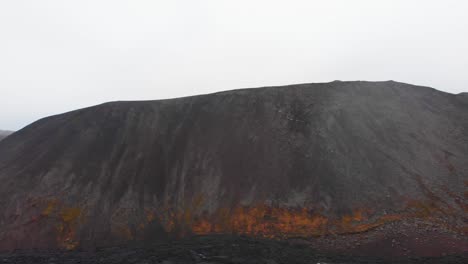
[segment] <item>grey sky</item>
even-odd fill
[[[169,98],[239,88],[337,80],[394,80],[428,86],[454,93],[468,91],[468,1],[394,0],[351,0],[333,1],[215,0],[121,1],[115,0],[43,1],[1,0],[0,5],[0,129],[18,129],[41,117],[113,100],[133,100]]]

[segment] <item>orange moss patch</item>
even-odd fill
[[[57,241],[60,247],[70,250],[74,249],[78,246],[78,242],[76,240],[76,231],[80,218],[82,214],[82,210],[79,208],[69,207],[65,207],[60,211],[59,215],[61,222],[57,227],[58,235]]]
[[[42,216],[48,216],[52,214],[54,210],[57,206],[58,202],[55,200],[51,200],[47,202],[47,206],[42,212]]]
[[[149,223],[156,219],[156,214],[153,212],[149,210],[146,210],[146,221]]]
[[[238,207],[232,210],[224,209],[220,209],[211,217],[205,215],[194,220],[192,227],[192,232],[196,234],[225,233],[232,233],[243,234],[267,237],[296,236],[315,236],[325,233],[328,221],[326,217],[314,213],[304,208],[299,209],[274,208],[263,206],[257,206],[255,207]]]
[[[53,198],[51,199],[44,199],[41,203],[45,205],[39,217],[45,219],[54,223],[57,236],[56,240],[59,247],[61,248],[70,250],[75,248],[79,245],[76,239],[76,231],[80,223],[84,221],[84,217],[83,210],[80,208],[66,206],[58,200]]]
[[[74,222],[78,220],[81,214],[81,209],[79,208],[66,208],[61,211],[60,216],[63,222],[68,223]]]
[[[396,214],[375,215],[372,210],[362,209],[355,209],[352,214],[346,215],[339,218],[330,218],[317,212],[314,212],[305,208],[274,208],[262,205],[250,207],[237,207],[230,210],[223,207],[211,215],[205,214],[194,218],[191,223],[189,219],[184,219],[185,223],[191,227],[191,231],[196,234],[229,233],[243,234],[273,238],[296,237],[310,237],[328,234],[349,234],[366,232],[389,223],[406,219],[412,219],[416,218],[423,219],[437,223],[438,218],[456,214],[453,208],[443,208],[435,202],[431,201],[422,201],[410,200],[403,212]],[[177,221],[172,221],[171,226],[176,225]]]
[[[458,214],[460,210],[442,205],[436,200],[419,201],[415,200],[408,200],[405,209],[399,213],[380,215],[375,211],[364,208],[356,208],[351,214],[335,217],[324,214],[320,211],[306,208],[296,208],[274,207],[264,205],[250,206],[239,206],[232,208],[221,208],[210,214],[200,212],[203,202],[202,196],[194,199],[184,208],[173,209],[168,207],[157,207],[145,208],[144,213],[133,224],[133,229],[128,223],[128,218],[134,214],[134,210],[122,208],[115,211],[112,217],[111,226],[112,233],[124,240],[139,239],[145,232],[146,227],[153,221],[159,221],[167,231],[181,237],[191,234],[205,235],[210,234],[240,234],[270,238],[311,237],[333,234],[350,234],[366,232],[391,222],[417,218],[427,220],[435,224],[446,227],[443,219],[448,216]],[[82,209],[75,207],[68,207],[55,200],[50,200],[40,215],[57,221],[57,240],[60,247],[67,249],[72,249],[77,247],[76,237],[80,222],[84,218]],[[467,232],[462,226],[456,226],[458,232]]]
[[[303,237],[318,236],[330,233],[343,233],[362,232],[367,230],[376,226],[376,224],[360,224],[367,219],[364,213],[365,210],[357,210],[351,215],[344,216],[339,220],[332,220],[318,213],[315,213],[305,208],[274,208],[263,206],[255,207],[238,207],[232,210],[222,209],[217,212],[214,217],[203,216],[195,220],[192,226],[192,231],[197,234],[224,233],[233,233],[260,236],[272,238],[277,237],[292,237],[299,236]],[[386,221],[382,220],[377,223],[379,225]],[[330,229],[336,229],[334,232]]]
[[[363,223],[359,222],[354,225],[350,226],[341,227],[339,234],[346,234],[361,233],[366,232],[389,223],[402,220],[405,218],[403,215],[399,215],[395,214],[393,215],[384,215],[378,218],[374,221],[368,222]]]
[[[232,210],[221,209],[211,217],[205,215],[195,220],[192,226],[193,233],[198,234],[223,233],[233,233],[274,238],[297,237],[308,237],[319,236],[327,234],[347,234],[365,232],[369,230],[393,221],[399,221],[405,217],[398,215],[385,215],[369,222],[370,210],[360,209],[355,210],[352,214],[344,216],[338,219],[331,219],[319,213],[313,212],[305,208],[274,208],[263,206],[256,207],[238,207]]]

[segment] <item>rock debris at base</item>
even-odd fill
[[[210,264],[239,264],[248,263],[255,264],[308,263],[334,264],[349,263],[452,263],[468,263],[468,256],[448,256],[436,258],[412,258],[406,259],[388,258],[384,259],[365,257],[357,257],[341,255],[335,255],[319,253],[304,244],[285,241],[278,241],[255,239],[244,237],[218,236],[208,236],[167,242],[160,242],[149,245],[139,245],[103,248],[96,249],[91,252],[82,250],[65,252],[66,251],[18,251],[7,253],[0,253],[0,263],[11,264],[62,264],[114,263],[147,264],[177,264],[187,263]]]

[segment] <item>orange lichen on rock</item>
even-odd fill
[[[43,216],[47,216],[51,215],[51,212],[52,214],[54,210],[57,206],[58,202],[57,200],[51,200],[47,202],[47,205],[45,209],[43,210],[41,215]]]
[[[344,229],[352,227],[354,223],[360,222],[364,220],[365,219],[364,214],[365,216],[365,213],[363,209],[357,209],[356,211],[355,209],[351,215],[344,215],[341,219],[341,220],[339,224]]]
[[[328,222],[327,218],[303,208],[299,209],[274,208],[263,206],[258,206],[254,207],[237,207],[231,210],[225,209],[221,209],[211,217],[205,215],[194,220],[192,227],[193,233],[198,234],[223,233],[230,233],[243,234],[267,237],[300,236],[315,236],[324,233]]]
[[[57,246],[61,248],[70,250],[75,248],[78,246],[78,242],[76,239],[76,234],[78,226],[84,219],[83,210],[77,207],[70,207],[64,204],[57,199],[45,199],[41,201],[44,205],[44,208],[38,217],[50,222],[55,226]]]
[[[61,211],[60,216],[63,222],[67,223],[71,223],[72,222],[77,221],[81,214],[81,209],[79,208],[66,208]]]
[[[304,208],[275,208],[262,205],[250,207],[237,207],[233,209],[229,209],[223,208],[210,215],[206,214],[196,217],[191,224],[191,229],[194,234],[231,233],[242,234],[272,238],[299,237],[310,237],[328,234],[349,234],[366,232],[389,223],[402,220],[416,218],[432,219],[437,220],[436,214],[445,211],[432,202],[411,201],[404,212],[390,214],[376,215],[371,211],[363,208],[354,210],[351,214],[342,216],[338,218],[334,217],[328,217],[320,213]]]
[[[70,250],[75,248],[78,246],[78,242],[76,240],[76,229],[80,219],[82,215],[82,210],[79,208],[69,207],[65,207],[60,211],[59,215],[61,222],[57,225],[58,236],[57,241],[60,247]]]
[[[156,219],[156,213],[152,211],[148,210],[144,210],[146,211],[146,221],[149,223]]]
[[[237,206],[232,208],[222,207],[211,213],[201,211],[203,199],[198,197],[184,207],[173,208],[152,206],[144,209],[142,213],[136,215],[133,209],[127,208],[122,208],[115,211],[111,220],[111,232],[123,240],[133,240],[143,238],[147,227],[156,220],[166,231],[178,237],[182,237],[192,234],[202,235],[213,234],[241,234],[251,236],[270,238],[312,237],[331,234],[340,235],[363,233],[392,222],[408,219],[424,219],[436,224],[440,217],[452,212],[449,209],[432,200],[423,201],[415,200],[407,200],[406,206],[401,211],[391,214],[384,213],[382,214],[366,208],[356,208],[352,213],[340,216],[317,209],[294,207],[274,207],[263,204],[252,206]],[[41,216],[56,221],[57,239],[58,244],[61,248],[72,249],[78,245],[77,238],[81,222],[84,218],[83,210],[77,207],[68,207],[55,200],[50,200],[42,211]],[[131,226],[129,219],[134,219]],[[461,231],[461,227],[456,227]]]
[[[372,221],[365,221],[361,222],[361,220],[358,221],[351,225],[341,226],[339,230],[338,234],[344,234],[361,233],[366,232],[391,222],[399,221],[404,219],[404,215],[393,214],[395,215],[383,215]]]

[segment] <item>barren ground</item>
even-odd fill
[[[93,251],[18,251],[0,254],[0,263],[46,263],[50,264],[57,263],[137,263],[141,264],[160,263],[166,264],[187,263],[253,263],[277,264],[284,263],[467,263],[468,256],[449,256],[434,258],[391,258],[365,257],[338,255],[324,255],[316,252],[306,244],[296,240],[282,241],[265,240],[234,236],[205,236],[188,239],[168,242],[160,242],[145,246],[137,245],[121,247],[99,248]]]

